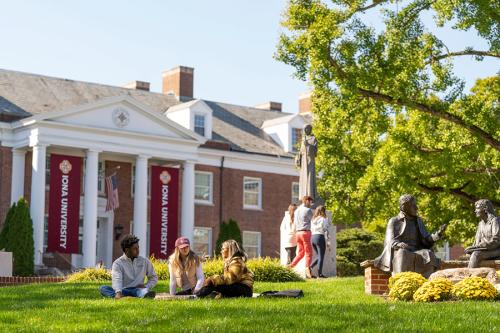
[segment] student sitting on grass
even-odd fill
[[[224,270],[223,275],[215,275],[207,279],[206,280],[204,286],[196,295],[199,297],[206,297],[208,296],[212,298],[231,297],[252,297],[253,291],[253,274],[246,266],[245,261],[247,260],[247,256],[235,240],[227,240],[222,245],[221,254],[224,261]]]
[[[157,284],[158,278],[154,269],[149,259],[139,256],[139,239],[133,235],[127,235],[121,242],[121,247],[124,254],[113,262],[112,269],[112,287],[108,286],[101,286],[100,291],[102,296],[118,299],[124,296],[155,298],[155,292],[150,290]],[[143,284],[146,275],[148,279],[146,286]]]
[[[170,295],[191,295],[199,291],[202,287],[205,279],[204,278],[201,261],[199,257],[190,249],[190,242],[188,238],[184,237],[181,237],[176,240],[174,253],[170,256],[169,261],[170,289]],[[180,292],[176,292],[178,286],[182,289]]]

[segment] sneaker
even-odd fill
[[[212,291],[206,298],[214,299],[218,299],[222,298],[222,294],[216,291]]]
[[[154,299],[156,295],[156,292],[152,291],[148,291],[145,295],[144,298],[152,298]]]
[[[313,278],[310,268],[306,268],[305,271],[306,278],[310,279]]]

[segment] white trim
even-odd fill
[[[244,176],[243,179],[243,209],[258,210],[262,210],[262,178]],[[245,203],[245,182],[248,181],[255,181],[259,184],[258,189],[257,196],[258,204],[256,205],[249,205]]]
[[[195,204],[213,205],[213,174],[212,172],[195,170],[195,189],[194,187],[195,193]],[[197,199],[196,198],[196,185],[197,187],[196,180],[196,174],[208,175],[209,177],[209,200]]]
[[[245,246],[244,242],[245,236],[244,238],[244,233],[257,235],[257,257],[261,257],[262,255],[262,246],[261,237],[262,233],[257,231],[249,231],[243,230],[245,231],[242,231],[242,244],[245,251],[249,251],[247,249],[248,246]]]

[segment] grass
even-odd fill
[[[293,289],[302,289],[306,296],[302,299],[241,299],[162,301],[136,299],[114,300],[100,298],[97,289],[100,283],[71,283],[34,285],[0,288],[0,332],[92,332],[96,331],[115,332],[321,332],[489,332],[500,331],[500,302],[450,302],[421,304],[386,301],[382,298],[364,294],[362,277],[318,280],[292,283],[256,283],[254,291]],[[168,287],[167,282],[161,282],[154,290],[165,293]]]

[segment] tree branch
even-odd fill
[[[430,193],[448,193],[465,200],[470,203],[474,203],[482,198],[472,195],[463,191],[463,189],[471,182],[466,182],[465,185],[461,186],[458,188],[445,189],[444,187],[436,186],[430,186],[420,183],[414,178],[419,189],[425,192]],[[489,199],[495,207],[500,207],[500,202],[490,199]]]
[[[500,58],[500,54],[498,53],[491,52],[487,51],[469,50],[463,50],[465,51],[450,52],[448,53],[435,56],[431,55],[430,59],[426,63],[426,65],[433,63],[433,62],[441,60],[446,58],[458,56],[471,55],[487,57],[491,57]]]
[[[471,133],[479,137],[496,150],[500,152],[500,141],[496,140],[493,136],[475,125],[468,124],[462,119],[452,114],[437,110],[423,103],[395,98],[391,96],[361,88],[358,87],[357,90],[361,95],[367,98],[371,98],[391,104],[401,106],[408,107],[435,117],[441,119],[446,120],[466,129]]]

